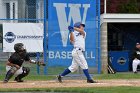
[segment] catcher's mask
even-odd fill
[[[19,53],[22,52],[26,52],[26,48],[25,50],[24,45],[23,43],[16,43],[14,46],[14,48],[15,52]]]

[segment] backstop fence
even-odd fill
[[[24,36],[25,42],[25,46],[28,46],[27,50],[32,59],[44,61],[47,65],[44,67],[30,64],[26,61],[23,65],[31,68],[31,73],[32,75],[36,75],[40,74],[41,75],[45,74],[50,75],[55,75],[60,73],[61,72],[71,64],[72,58],[71,53],[73,46],[70,44],[68,36],[69,35],[67,26],[75,24],[74,23],[79,21],[80,22],[85,23],[86,27],[85,28],[86,33],[87,31],[86,47],[85,56],[89,66],[89,69],[90,73],[100,73],[101,71],[100,52],[100,0],[77,0],[79,1],[71,0],[0,0],[0,39],[0,73],[1,75],[5,74],[5,65],[7,60],[12,53],[11,51],[10,53],[10,47],[5,50],[4,50],[7,45],[5,44],[15,44],[16,42],[20,42],[21,40],[22,44],[24,40],[20,38],[20,40],[18,41],[19,38],[17,37],[13,39],[13,34],[9,34],[9,33],[13,32],[15,37],[20,35],[16,35],[21,31],[21,35],[25,34]],[[35,44],[32,40],[30,44],[29,36],[27,39],[25,35],[31,34],[30,31],[34,33],[34,29],[39,30],[37,31],[42,31],[42,44],[36,42],[38,42],[37,38],[32,38],[36,40]],[[75,74],[79,74],[81,73],[81,69],[79,68],[77,72],[73,73]],[[36,49],[36,51],[31,51],[32,49]],[[6,31],[5,28],[10,28]],[[30,30],[28,32],[28,26]],[[40,45],[38,50],[38,45]],[[17,30],[17,32],[13,31]],[[24,25],[26,24],[27,26]],[[7,31],[6,33],[4,32]],[[10,37],[5,37],[8,36]]]

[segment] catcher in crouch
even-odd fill
[[[16,76],[14,80],[18,82],[23,82],[22,78],[26,77],[29,73],[30,72],[30,68],[26,67],[22,67],[23,62],[25,61],[29,61],[31,63],[45,66],[45,64],[41,62],[37,62],[33,60],[31,60],[27,53],[25,47],[24,49],[24,44],[22,43],[17,43],[14,45],[14,50],[16,51],[12,54],[8,60],[8,62],[6,64],[6,71],[7,71],[4,81],[4,83],[6,83],[10,80],[13,75],[17,75]]]

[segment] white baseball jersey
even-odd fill
[[[86,32],[84,31],[85,32],[85,36],[83,36],[80,32],[76,31],[73,32],[74,36],[74,43],[73,44],[75,48],[79,48],[83,50],[84,52],[85,50],[85,44]]]
[[[72,56],[73,58],[71,66],[69,68],[70,71],[73,72],[77,70],[79,66],[83,69],[88,69],[88,66],[86,60],[84,56],[83,51],[85,51],[85,42],[86,32],[84,37],[81,33],[77,32],[79,31],[75,31],[73,32],[74,36],[74,43],[73,41],[74,48],[72,52]],[[80,47],[81,50],[79,50]]]

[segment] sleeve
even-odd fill
[[[13,54],[12,54],[8,60],[10,63],[13,63],[17,61],[18,60],[18,56]]]
[[[71,32],[69,35],[69,39],[71,44],[73,44],[75,40],[74,32]]]
[[[13,60],[12,56],[9,56],[11,57],[7,60],[10,62],[14,61]]]
[[[29,54],[26,54],[24,61],[25,59],[25,61],[29,61],[30,59]]]
[[[85,34],[84,38],[86,38],[86,32],[84,30]]]

